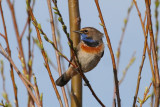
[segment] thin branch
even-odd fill
[[[5,35],[4,36],[1,32],[0,35],[1,36],[5,39],[6,38]]]
[[[50,17],[50,21],[52,32],[52,36],[54,43],[54,44],[57,49],[57,44],[55,31],[54,22],[53,23],[54,19],[53,21],[53,15],[51,7],[51,3],[50,0],[47,0],[48,8]],[[61,65],[60,60],[60,56],[57,51],[55,51],[56,55],[56,57],[58,68],[59,75],[62,75]],[[66,107],[69,107],[68,100],[66,95],[65,88],[63,87],[61,87],[62,91],[65,104]]]
[[[55,25],[55,29],[57,36],[57,42],[59,50],[59,51],[63,53],[62,51],[63,51],[62,45],[61,42],[61,36],[60,32],[58,28],[58,18],[57,17],[59,16],[55,15],[54,21],[56,26]],[[65,62],[64,64],[64,60],[61,56],[60,58],[62,67],[62,72],[66,71]],[[71,92],[70,94],[69,84],[66,84],[66,86],[67,92],[69,96],[68,95],[70,101],[71,98],[70,97]],[[56,70],[57,70],[57,69],[55,66]],[[51,63],[50,62],[50,64],[51,64]]]
[[[159,106],[160,92],[159,93],[160,89],[160,83],[159,72],[157,58],[155,46],[155,44],[153,32],[152,26],[151,13],[150,7],[149,0],[145,0],[146,5],[147,17],[147,22],[149,26],[150,40],[151,41],[152,53],[154,65],[155,72],[155,76],[156,84],[155,82],[156,87],[155,102],[155,107],[158,107]]]
[[[11,57],[11,52],[8,40],[8,38],[6,26],[4,18],[3,13],[1,2],[0,0],[0,10],[3,24],[4,31],[5,33],[5,38],[4,36],[5,40],[5,43],[6,41],[8,55]],[[17,87],[15,81],[13,70],[13,67],[10,62],[10,70],[11,68],[10,72],[11,76],[10,74],[11,78],[14,92],[15,103],[16,107],[20,106],[18,104],[17,91]]]
[[[110,41],[109,35],[108,35],[107,31],[103,18],[99,4],[98,0],[95,0],[95,1],[97,8],[97,9],[99,13],[99,17],[101,21],[104,31],[107,41],[108,46],[110,53],[112,61],[113,68],[114,78],[116,90],[117,99],[118,107],[121,107],[121,102],[119,90],[119,84],[118,80],[117,71],[115,60],[114,55]]]
[[[20,35],[20,36],[21,41],[23,37],[26,30],[27,26],[30,21],[29,22],[29,18],[27,18],[27,20],[25,24],[24,28],[21,34]]]
[[[144,26],[147,18],[146,10],[145,12],[145,16],[144,17],[143,24]],[[135,0],[133,0],[134,2],[138,13],[140,13],[140,12],[138,8],[137,3],[136,4]],[[141,17],[141,14],[138,15]],[[141,21],[142,21],[142,19],[140,19]],[[142,23],[142,22],[141,22],[141,23]]]
[[[139,68],[139,72],[137,82],[137,86],[135,94],[133,103],[133,107],[136,107],[136,102],[139,90],[140,82],[142,69],[143,67],[146,55],[147,41],[147,36],[146,34],[144,45],[142,59],[141,64]]]
[[[32,73],[33,71],[32,70],[33,56],[33,47],[32,49],[32,53],[31,50],[31,21],[29,12],[26,8],[28,17],[25,25],[20,37],[22,39],[24,35],[24,33],[26,30],[28,24],[28,38],[27,36],[28,42],[28,61],[27,66],[28,64],[28,69],[29,81],[31,81]],[[35,107],[33,100],[33,98],[32,100],[30,95],[28,95],[28,107],[32,106]],[[26,0],[27,5],[28,4],[31,4],[31,0]],[[33,0],[32,6],[32,10],[33,10],[35,2],[35,0]],[[34,47],[34,44],[33,45]]]
[[[36,78],[34,74],[33,75],[34,83],[35,87],[33,88],[35,88],[35,92],[37,99],[39,99],[41,106],[43,106],[42,103],[42,101],[40,99],[39,88],[38,87]]]
[[[7,2],[9,6],[11,13],[12,18],[14,26],[14,28],[16,35],[17,40],[20,53],[21,58],[23,58],[22,62],[24,66],[23,65],[24,73],[27,74],[27,71],[25,59],[23,49],[21,39],[19,33],[18,27],[15,15],[14,6],[11,2],[10,0],[7,0]]]

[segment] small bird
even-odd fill
[[[102,40],[103,36],[103,33],[102,33],[96,29],[92,27],[85,27],[78,31],[74,31],[75,33],[79,33],[81,36],[81,41],[77,46],[76,48],[77,52],[77,56],[79,61],[81,65],[82,70],[84,73],[89,71],[96,67],[96,66],[100,60],[103,56],[104,52],[104,44]],[[78,74],[77,70],[70,64],[68,70],[59,77],[56,81],[56,85],[61,86],[61,87],[67,84],[71,78],[77,74]],[[72,62],[74,63],[73,60]]]

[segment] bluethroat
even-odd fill
[[[104,52],[104,44],[102,40],[103,36],[103,34],[101,32],[96,29],[92,27],[85,27],[78,31],[73,31],[80,34],[81,36],[81,42],[77,45],[76,50],[77,48],[77,53],[78,59],[81,65],[82,70],[84,73],[89,71],[96,67],[96,66],[100,60],[103,56]],[[75,69],[70,63],[68,70],[59,77],[56,81],[56,85],[61,86],[61,87],[67,84],[70,79],[77,74],[78,74],[76,67]],[[74,63],[73,60],[72,62]]]

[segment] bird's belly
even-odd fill
[[[93,54],[85,52],[80,51],[78,55],[78,58],[81,65],[81,67],[84,72],[87,72],[91,70],[95,67],[96,67],[96,66],[100,60],[101,56],[100,55],[98,55],[102,53],[97,54]]]

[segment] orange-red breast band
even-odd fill
[[[96,54],[102,52],[102,51],[104,47],[104,46],[105,45],[101,44],[98,46],[94,47],[90,47],[85,44],[82,42],[80,46],[80,48],[84,51],[88,53],[91,53]]]

